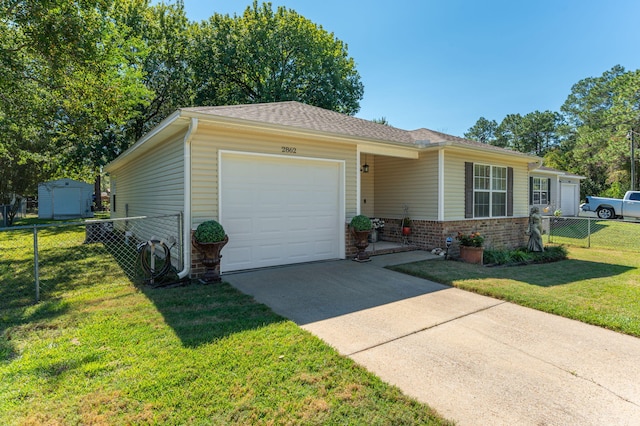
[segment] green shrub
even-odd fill
[[[501,250],[485,249],[483,259],[483,263],[487,265],[512,265],[536,263],[546,263],[566,259],[567,257],[567,249],[563,246],[546,246],[544,252],[530,252],[525,248],[520,248],[513,250]]]
[[[367,231],[372,229],[372,223],[370,219],[366,216],[364,215],[358,215],[353,217],[350,223],[350,226],[356,231]]]
[[[198,226],[194,234],[195,239],[199,242],[204,243],[210,243],[223,241],[226,235],[224,230],[221,224],[214,220],[210,220],[202,223]]]
[[[509,251],[503,250],[497,250],[485,249],[483,255],[483,264],[493,265],[491,264],[499,265],[508,264],[510,260]]]

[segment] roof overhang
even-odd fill
[[[443,142],[432,143],[421,145],[420,148],[423,151],[450,149],[454,149],[458,151],[494,156],[495,157],[514,161],[538,164],[538,166],[542,164],[543,159],[540,157],[534,156],[520,152],[503,149],[498,149],[477,145],[467,144],[462,142],[452,141],[441,141]]]
[[[301,137],[324,141],[330,141],[336,143],[354,144],[360,146],[362,151],[367,153],[394,156],[417,159],[419,154],[416,145],[405,143],[353,136],[305,128],[300,128],[296,127],[235,118],[190,111],[184,111],[183,113],[189,116],[196,117],[202,122],[209,124],[213,124],[220,127],[233,128],[240,130],[291,136],[292,137]]]
[[[302,137],[310,139],[355,145],[359,146],[363,152],[374,154],[413,159],[419,159],[418,147],[411,144],[364,138],[323,131],[295,127],[215,115],[194,111],[181,110],[174,112],[119,156],[104,167],[105,172],[111,172],[152,149],[172,135],[178,135],[187,131],[191,118],[196,118],[203,124],[213,125],[217,127],[253,133],[263,133],[285,135],[292,137]]]
[[[190,120],[188,117],[184,117],[179,110],[166,118],[129,148],[112,161],[107,164],[104,168],[104,172],[111,172],[119,168],[129,162],[139,157],[152,149],[172,135],[177,135],[186,132],[189,126]]]
[[[577,175],[560,170],[544,168],[533,168],[529,171],[532,173],[549,176],[554,176],[559,178],[563,178],[583,180],[587,178],[585,176]]]
[[[455,141],[446,141],[424,144],[414,144],[375,139],[311,129],[224,116],[190,110],[179,109],[165,119],[118,157],[105,166],[104,171],[112,172],[156,147],[172,137],[178,137],[184,135],[188,130],[191,119],[196,118],[202,124],[251,133],[274,134],[337,143],[343,143],[357,146],[360,152],[369,154],[412,159],[418,159],[421,152],[436,150],[448,149],[475,154],[489,155],[509,161],[533,163],[534,167],[542,165],[542,158],[514,151],[499,149]]]

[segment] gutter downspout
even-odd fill
[[[183,270],[178,273],[179,279],[183,279],[190,274],[191,258],[191,143],[193,135],[196,131],[198,126],[198,119],[192,117],[189,127],[184,139],[184,200],[183,223]]]

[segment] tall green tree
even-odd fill
[[[574,158],[581,171],[590,178],[593,193],[615,196],[621,196],[631,185],[630,177],[631,155],[630,142],[627,136],[631,130],[636,131],[640,128],[640,70],[628,71],[618,64],[600,76],[585,78],[573,86],[570,94],[561,108],[573,128],[575,142],[573,149]]]
[[[496,137],[494,145],[512,149],[521,152],[540,156],[544,156],[548,150],[558,145],[560,140],[559,128],[562,122],[562,118],[560,114],[549,111],[534,111],[523,116],[519,114],[510,114],[505,117],[495,131]]]
[[[561,138],[559,128],[562,124],[563,118],[559,113],[550,111],[535,111],[524,116],[523,121],[525,145],[525,149],[532,153],[539,156],[543,156],[552,148],[559,144]]]
[[[183,2],[179,1],[174,4],[159,3],[150,6],[148,0],[120,1],[116,19],[119,27],[126,29],[130,38],[138,38],[142,42],[144,53],[141,57],[142,82],[148,91],[148,102],[135,104],[136,113],[127,125],[125,138],[130,143],[140,138],[163,119],[178,108],[192,106],[194,101],[196,84],[191,66],[191,24],[185,14]]]
[[[139,51],[139,40],[127,38],[116,25],[112,17],[114,2],[103,0],[17,0],[0,3],[0,128],[3,136],[0,142],[0,155],[3,183],[0,187],[0,199],[6,200],[14,194],[35,194],[37,180],[62,174],[91,176],[95,168],[122,149],[110,144],[113,134],[118,133],[135,112],[133,106],[144,101],[146,89],[140,82]]]
[[[512,149],[518,151],[524,152],[525,146],[523,138],[524,130],[523,117],[519,114],[507,114],[496,129],[496,138],[493,144],[500,147]]]
[[[499,124],[494,120],[489,120],[484,117],[480,117],[474,125],[468,131],[464,133],[464,137],[473,140],[489,144],[495,145],[496,139],[496,131]]]
[[[193,67],[197,84],[196,104],[240,104],[294,100],[348,114],[355,114],[359,109],[359,102],[363,94],[363,87],[353,59],[348,56],[347,46],[332,34],[292,10],[280,6],[274,12],[270,2],[260,5],[255,1],[241,16],[233,16],[216,14],[207,21],[193,27],[194,39]]]

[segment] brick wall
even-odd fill
[[[485,247],[499,249],[505,248],[509,249],[526,246],[528,238],[525,234],[528,223],[528,218],[501,218],[497,219],[468,220],[440,222],[436,221],[412,220],[411,234],[408,238],[409,243],[426,250],[430,250],[437,247],[445,248],[445,242],[447,237],[451,236],[454,240],[450,250],[451,255],[459,254],[458,244],[455,238],[458,232],[467,233],[478,231],[485,237]],[[401,219],[384,219],[385,223],[384,231],[379,235],[383,241],[403,242],[403,238],[400,227]]]
[[[455,237],[458,232],[467,233],[478,231],[485,237],[484,247],[499,249],[505,248],[509,249],[526,246],[528,238],[525,234],[528,224],[528,218],[509,218],[451,221],[444,222],[420,220],[412,220],[411,234],[408,238],[408,242],[425,250],[430,250],[437,247],[446,248],[445,240],[450,235],[453,239],[453,243],[450,249],[450,255],[459,256],[459,246]],[[403,242],[403,238],[400,227],[401,219],[382,219],[386,222],[383,231],[379,233],[379,238],[384,241]],[[200,252],[191,246],[192,253],[191,264],[191,278],[197,278],[203,275],[205,271]],[[353,257],[357,251],[348,224],[345,224],[345,254],[347,259]]]

